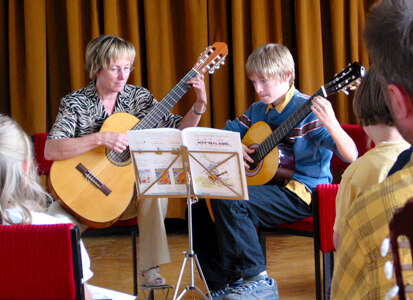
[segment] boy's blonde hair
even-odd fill
[[[269,43],[261,46],[254,51],[248,58],[246,65],[246,71],[249,78],[254,74],[260,77],[268,79],[271,78],[275,78],[279,80],[283,80],[287,76],[291,74],[290,86],[294,84],[295,74],[295,65],[294,60],[288,48],[282,45],[274,43]]]
[[[136,54],[134,46],[130,43],[116,36],[104,35],[97,38],[96,38],[89,42],[86,48],[85,59],[85,68],[88,74],[91,79],[95,79],[98,72],[102,69],[108,68],[113,62],[121,56],[126,54],[130,61],[132,67]]]
[[[22,223],[31,223],[31,215],[30,211],[42,211],[45,206],[47,196],[43,189],[38,182],[38,176],[33,161],[32,145],[29,138],[26,134],[16,122],[6,115],[0,114],[0,224],[6,222],[12,225],[13,221],[9,218],[6,209],[13,208],[19,209],[22,213],[23,217]],[[30,163],[29,172],[24,171],[23,164],[28,160]]]

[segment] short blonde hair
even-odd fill
[[[291,86],[294,82],[295,76],[295,65],[294,60],[288,48],[282,45],[274,43],[268,43],[270,44],[265,44],[256,49],[248,58],[246,65],[246,70],[249,77],[255,74],[256,75],[263,78],[275,78],[279,80],[283,80],[286,76],[291,75],[290,84]]]
[[[103,35],[96,38],[89,42],[86,48],[85,59],[85,68],[89,75],[90,79],[95,79],[98,72],[102,69],[108,68],[112,63],[122,55],[126,54],[130,60],[132,66],[136,55],[135,47],[130,43],[116,36]]]
[[[7,209],[12,208],[18,208],[23,214],[22,223],[31,223],[31,215],[30,211],[42,211],[45,206],[47,196],[43,189],[39,183],[37,173],[33,162],[32,143],[27,135],[15,121],[6,115],[0,114],[0,224],[5,222],[13,224],[7,213]],[[24,170],[23,165],[27,159],[30,163],[29,173]]]

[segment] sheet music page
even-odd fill
[[[112,300],[135,300],[136,298],[135,296],[120,292],[88,284],[87,285],[88,288],[91,293],[93,299],[100,300],[105,300],[103,299]]]
[[[144,190],[146,196],[153,195],[186,195],[187,191],[185,181],[185,177],[182,160],[180,156],[177,159],[177,155],[169,151],[179,151],[182,144],[181,131],[174,128],[159,128],[157,129],[149,129],[128,131],[129,146],[137,167],[138,175],[135,168],[135,176],[140,179],[136,183],[141,194]],[[176,160],[168,170],[167,169],[176,158]],[[159,179],[155,184],[152,183]],[[142,152],[133,152],[135,151],[144,151]]]
[[[229,199],[235,195],[243,195],[244,200],[248,200],[247,186],[243,161],[241,140],[238,132],[201,127],[192,127],[182,130],[182,136],[183,144],[188,148],[192,180],[193,182],[194,193],[199,196],[215,198],[222,197]]]

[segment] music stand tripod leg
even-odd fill
[[[188,221],[188,229],[189,251],[185,251],[185,256],[174,295],[174,300],[180,300],[185,294],[189,290],[196,290],[201,294],[203,298],[207,300],[212,298],[209,289],[198,260],[193,250],[193,243],[192,236],[193,238],[192,225],[192,204],[198,200],[197,198],[193,199],[191,196],[192,187],[191,189],[191,179],[190,174],[188,170],[188,163],[184,161],[184,166],[186,174],[187,186],[187,191]],[[177,295],[186,263],[187,259],[191,260],[190,261],[190,285],[185,288],[181,293],[177,299]],[[195,285],[194,274],[194,258],[196,263],[197,268],[202,280],[206,287],[209,298],[202,292],[200,288]]]

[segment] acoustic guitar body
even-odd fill
[[[114,161],[113,156],[114,152],[108,150],[105,146],[100,146],[88,152],[69,159],[54,162],[51,169],[49,180],[49,187],[54,197],[58,200],[60,204],[84,223],[89,226],[94,227],[105,227],[109,226],[118,220],[127,207],[132,198],[134,189],[134,181],[133,166],[128,155],[128,160],[120,162]],[[136,117],[127,113],[115,113],[105,120],[101,128],[100,132],[109,131],[124,133],[133,128],[140,120]],[[79,163],[90,172],[104,185],[103,191],[78,169]]]
[[[252,185],[275,184],[283,186],[286,185],[293,175],[295,167],[294,153],[293,152],[292,145],[280,143],[271,150],[262,160],[258,161],[256,166],[254,168],[246,170],[247,181],[248,185]],[[251,126],[242,140],[242,143],[252,149],[255,149],[269,137],[273,132],[271,128],[267,123],[260,121]]]

